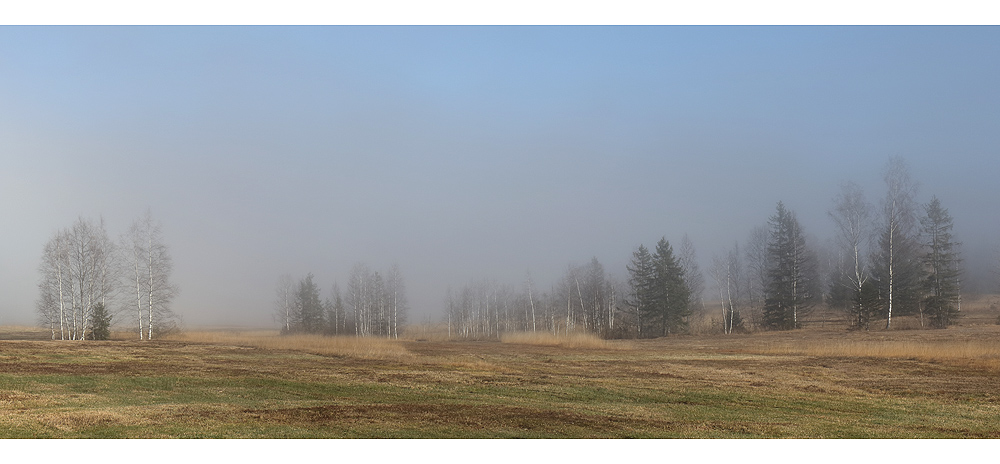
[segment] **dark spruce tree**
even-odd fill
[[[672,246],[662,237],[656,246],[655,252],[651,255],[645,247],[640,245],[634,253],[631,261],[627,266],[632,294],[626,301],[627,305],[633,309],[638,320],[638,332],[640,337],[657,337],[686,331],[690,312],[690,291],[685,281],[683,268],[673,253]]]
[[[628,283],[631,289],[631,294],[626,300],[626,304],[634,314],[637,322],[636,326],[639,337],[645,337],[652,336],[648,329],[649,324],[645,321],[652,310],[654,304],[653,295],[654,273],[653,258],[644,246],[640,245],[633,255],[630,263],[626,266],[629,274]]]
[[[300,281],[294,300],[293,305],[292,332],[321,333],[324,329],[324,308],[320,299],[320,290],[313,280],[313,276],[310,272],[304,279]]]
[[[112,315],[107,310],[104,304],[99,302],[94,306],[91,314],[89,323],[90,327],[90,338],[94,340],[108,340],[110,337],[110,328],[112,319]]]
[[[960,274],[960,260],[957,249],[958,244],[952,240],[952,232],[953,222],[946,208],[942,208],[938,199],[934,196],[930,203],[925,206],[925,216],[920,219],[925,253],[922,261],[926,273],[922,283],[924,294],[924,310],[934,328],[944,328],[954,323],[960,315],[958,311]]]
[[[658,323],[661,336],[685,332],[688,327],[687,322],[690,315],[690,292],[685,281],[684,271],[674,254],[671,246],[665,238],[661,238],[652,257],[654,273],[653,291],[654,305],[654,313],[651,322]]]
[[[801,327],[802,319],[810,310],[815,298],[817,278],[814,255],[807,249],[802,231],[794,214],[779,201],[775,215],[769,219],[770,237],[768,248],[770,267],[768,273],[769,282],[765,292],[765,302],[763,310],[764,325],[769,328],[779,330],[788,330]]]
[[[844,273],[842,267],[846,264],[843,262],[836,262],[829,274],[828,279],[829,287],[826,294],[825,303],[830,307],[842,310],[850,316],[852,327],[856,325],[855,315],[853,306],[854,300],[854,283],[849,276]]]

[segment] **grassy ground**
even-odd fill
[[[978,324],[938,330],[851,332],[826,328],[749,335],[687,336],[641,341],[574,341],[561,343],[539,336],[511,336],[502,341],[399,341],[279,337],[269,333],[192,333],[167,341],[68,342],[0,339],[0,437],[143,437],[219,437],[262,438],[301,437],[547,437],[705,437],[1000,438],[1000,325]],[[16,328],[22,337],[32,329]]]

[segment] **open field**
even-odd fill
[[[936,330],[851,332],[826,328],[746,335],[685,336],[643,341],[559,340],[542,336],[514,335],[502,341],[358,340],[352,338],[278,337],[272,333],[192,332],[164,341],[61,342],[0,338],[0,437],[219,437],[262,438],[299,437],[611,437],[771,437],[1000,438],[1000,326],[983,323]],[[31,328],[14,328],[21,337],[32,334]]]

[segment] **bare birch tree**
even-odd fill
[[[685,281],[690,291],[692,303],[700,309],[704,309],[704,303],[703,299],[705,287],[705,279],[698,265],[696,251],[693,243],[686,233],[681,239],[678,256],[679,263],[684,271]]]
[[[386,296],[390,310],[389,318],[391,318],[387,335],[392,338],[398,338],[398,333],[400,325],[405,325],[407,310],[407,301],[403,276],[399,268],[398,264],[393,264],[390,268],[387,274],[386,285]]]
[[[878,280],[886,317],[886,329],[890,328],[894,312],[915,310],[919,300],[918,288],[919,266],[918,246],[914,232],[916,225],[915,198],[917,186],[910,178],[908,167],[902,158],[892,157],[888,162],[882,176],[888,188],[882,206],[882,220],[878,251],[875,258],[874,273]]]
[[[135,297],[133,301],[140,340],[144,338],[150,339],[170,328],[176,317],[169,306],[179,289],[170,281],[173,266],[167,245],[163,242],[161,225],[153,220],[151,214],[148,210],[144,216],[133,223],[121,240],[124,260],[130,272],[130,280],[134,285]]]
[[[52,340],[57,339],[56,328],[58,327],[58,339],[63,340],[67,338],[67,302],[69,295],[68,262],[68,237],[64,231],[59,231],[45,245],[39,270],[41,277],[39,285],[40,296],[36,306],[41,320],[50,328]]]
[[[534,301],[532,292],[533,282],[531,275],[529,270],[526,276],[526,285],[529,305],[530,307],[530,311],[531,331],[533,332],[537,331],[536,318],[536,313]],[[528,319],[526,313],[526,320]]]
[[[710,272],[718,287],[722,308],[722,317],[723,333],[730,334],[735,330],[743,330],[743,324],[741,312],[746,299],[742,284],[745,280],[741,255],[738,242],[724,257],[713,257],[713,264]]]
[[[728,261],[725,257],[713,256],[712,261],[712,265],[709,269],[709,274],[715,282],[715,286],[719,293],[719,300],[721,307],[723,333],[728,333],[728,320],[731,306],[729,305],[727,297],[731,284]]]
[[[863,290],[870,277],[870,272],[866,258],[872,235],[872,208],[865,199],[862,189],[851,181],[841,185],[841,193],[836,197],[834,207],[828,214],[837,226],[835,239],[843,262],[838,270],[839,278],[834,280],[834,285],[849,285],[850,297],[849,306],[852,326],[868,330],[870,321],[874,308],[869,307],[862,296]]]
[[[275,318],[280,324],[283,333],[287,333],[291,332],[292,324],[292,306],[294,297],[292,287],[294,282],[290,274],[283,274],[278,279],[275,291],[276,295],[275,306]]]
[[[114,244],[108,239],[102,218],[96,223],[79,218],[71,228],[60,231],[46,244],[39,269],[41,276],[39,285],[40,295],[36,307],[43,322],[49,326],[52,338],[56,339],[55,326],[59,326],[59,339],[78,340],[86,339],[90,330],[91,314],[97,304],[106,304],[113,298],[118,287],[118,275]]]
[[[331,288],[331,295],[329,299],[329,305],[327,305],[327,320],[329,324],[329,332],[332,334],[347,334],[347,316],[339,285],[335,282]]]

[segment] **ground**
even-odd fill
[[[70,341],[22,340],[47,334],[22,328],[4,329],[0,338],[0,437],[174,438],[179,437],[253,438],[315,437],[590,438],[662,437],[715,438],[797,437],[804,438],[1000,438],[1000,325],[982,323],[937,330],[849,332],[837,327],[741,335],[691,335],[639,341],[598,341],[573,347],[529,342],[421,340],[379,341],[382,350],[346,350],[352,339],[339,339],[340,349],[300,343],[259,343],[236,337],[188,337],[159,341]],[[256,339],[280,337],[258,333]]]

